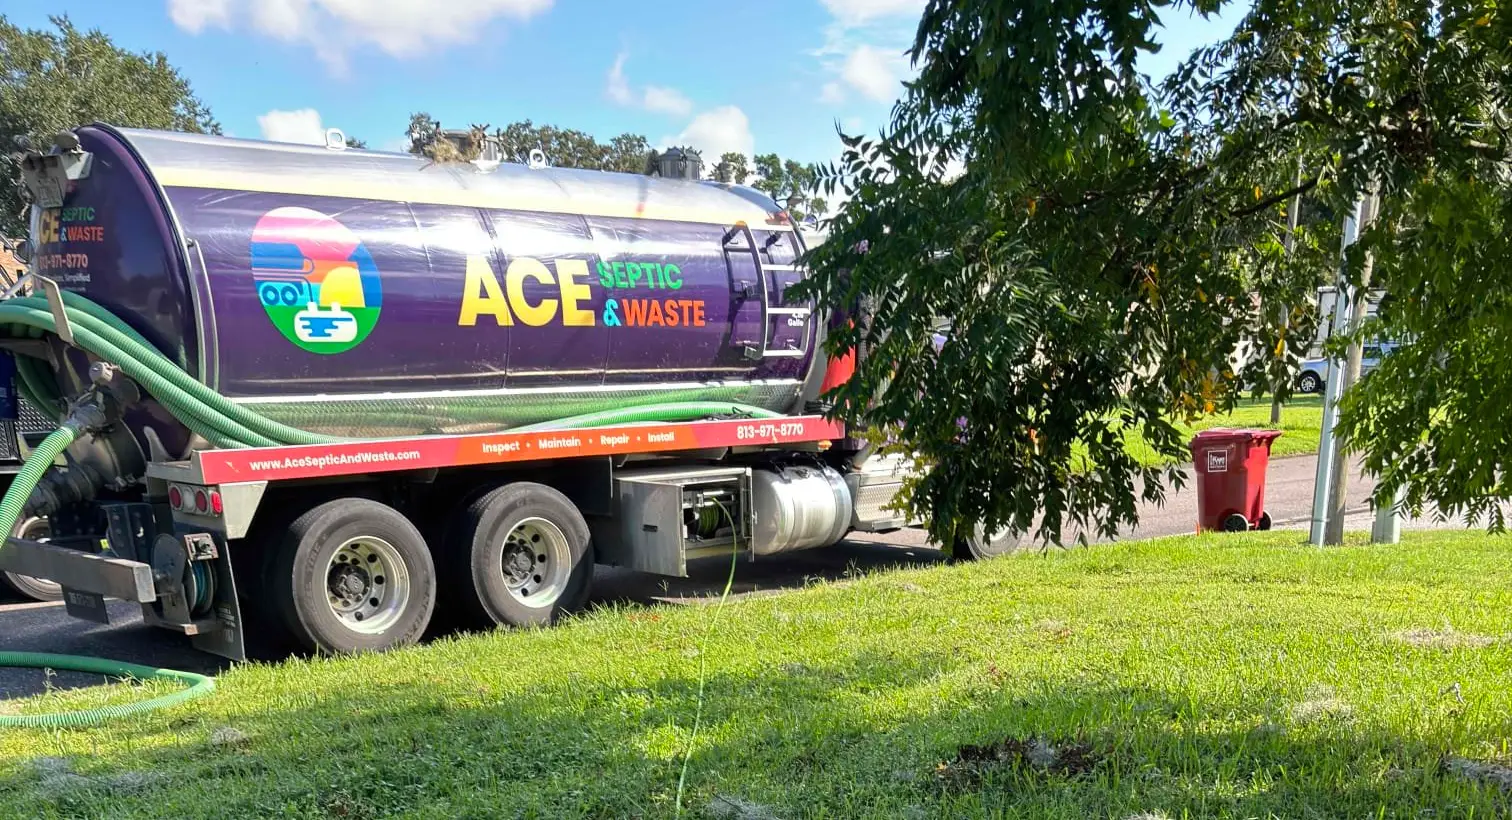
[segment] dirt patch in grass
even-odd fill
[[[1034,624],[1033,629],[1055,640],[1064,640],[1072,636],[1072,628],[1066,622],[1053,619],[1045,619]]]
[[[716,795],[707,808],[708,816],[725,820],[779,820],[779,816],[769,807],[737,797],[721,795]]]
[[[1512,793],[1512,766],[1501,763],[1470,760],[1462,757],[1450,756],[1443,760],[1443,769],[1450,774],[1473,782],[1496,787],[1505,792]]]
[[[75,772],[69,759],[54,757],[43,757],[31,760],[30,773],[42,790],[55,796],[64,795],[85,791],[99,791],[105,793],[135,792],[158,784],[162,780],[159,776],[144,772],[125,772],[109,775],[85,775]]]
[[[967,745],[960,747],[952,760],[939,764],[936,770],[936,778],[943,787],[953,792],[978,788],[984,776],[994,770],[1018,771],[1042,775],[1073,777],[1093,771],[1105,756],[1085,742],[1078,740],[1054,740],[1032,737],[1027,739],[1009,738],[987,745]]]
[[[1295,704],[1291,710],[1291,716],[1294,722],[1304,725],[1321,721],[1345,719],[1353,713],[1353,708],[1346,702],[1338,698],[1330,688],[1321,686],[1310,688],[1303,700]]]
[[[1450,628],[1439,630],[1417,628],[1394,634],[1395,638],[1399,641],[1415,647],[1444,649],[1465,648],[1482,648],[1504,642],[1505,638],[1473,633],[1459,632]]]

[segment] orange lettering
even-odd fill
[[[704,313],[704,303],[701,301],[692,302],[692,320],[691,324],[698,327],[703,327],[706,323]]]
[[[641,300],[636,299],[632,300],[624,300],[625,310],[625,325],[633,327],[642,326],[646,324],[646,316],[645,303]]]
[[[660,302],[654,301],[649,301],[647,311],[647,326],[652,325],[665,326],[666,323]]]
[[[667,300],[666,305],[666,319],[669,326],[675,327],[680,324],[679,305],[678,300]]]

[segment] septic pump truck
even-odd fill
[[[202,650],[241,660],[249,631],[279,632],[310,650],[335,653],[391,649],[417,640],[440,610],[459,625],[546,625],[586,604],[595,563],[684,577],[690,560],[741,553],[758,560],[836,544],[853,531],[888,531],[910,525],[886,509],[902,486],[903,468],[821,414],[820,395],[849,376],[854,362],[821,355],[826,329],[844,320],[789,296],[802,274],[803,241],[785,210],[747,186],[684,178],[551,168],[541,163],[434,163],[409,155],[277,143],[92,125],[59,134],[49,152],[24,155],[21,174],[32,201],[31,232],[24,249],[33,296],[13,288],[0,303],[0,346],[13,358],[21,393],[58,418],[0,502],[0,527],[34,516],[49,521],[49,542],[12,537],[0,551],[0,569],[59,583],[71,616],[108,622],[107,598],[140,603],[147,622],[186,636]],[[1002,542],[977,536],[952,549],[966,558],[1000,553]]]

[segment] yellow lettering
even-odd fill
[[[509,308],[493,270],[484,256],[470,255],[467,259],[464,290],[458,326],[475,326],[480,315],[490,315],[494,317],[498,326],[512,326],[514,322]]]
[[[578,277],[588,277],[589,269],[586,260],[574,260],[558,260],[557,271],[562,302],[563,322],[564,326],[575,327],[590,327],[596,324],[594,312],[590,309],[583,309],[578,306],[582,300],[591,299],[591,292],[589,287],[576,281]]]
[[[558,301],[550,298],[544,299],[537,305],[530,305],[526,300],[524,293],[524,281],[528,276],[545,285],[553,285],[555,281],[549,269],[541,262],[533,258],[521,257],[512,261],[506,272],[506,287],[510,303],[523,323],[532,326],[545,326],[555,317]]]

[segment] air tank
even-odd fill
[[[33,271],[108,308],[191,374],[222,394],[280,422],[328,435],[360,437],[486,432],[599,410],[673,401],[730,401],[782,412],[798,411],[815,371],[818,323],[806,305],[786,298],[803,245],[792,224],[768,197],[750,188],[712,182],[524,165],[437,164],[416,156],[91,125],[76,131],[90,168],[60,206],[34,212]],[[148,401],[128,420],[138,435],[150,426],[173,455],[192,445],[188,432]],[[77,350],[61,375],[65,392],[83,387],[89,363]]]

